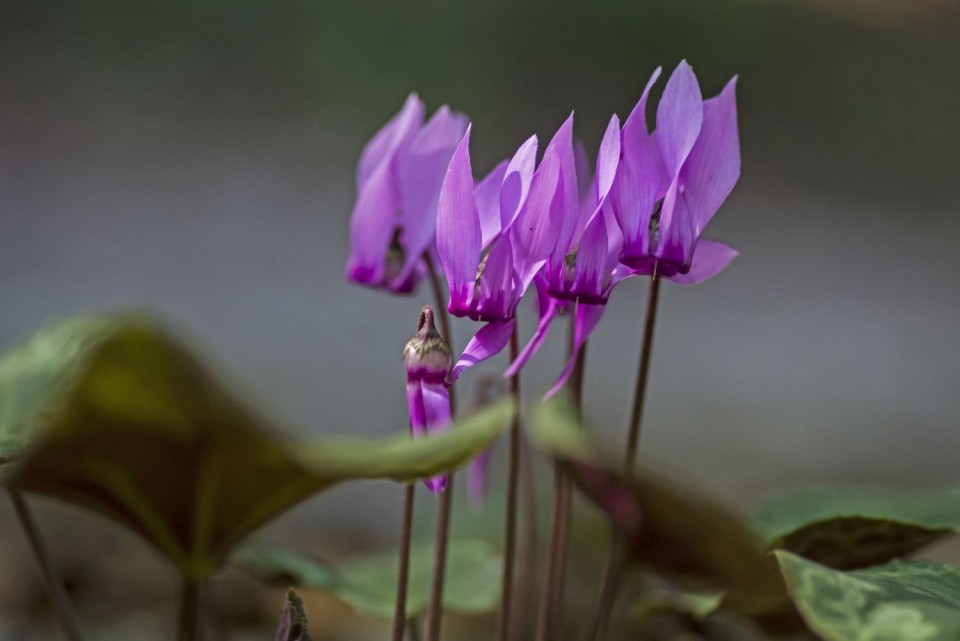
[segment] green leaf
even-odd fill
[[[240,550],[233,559],[240,567],[269,583],[321,590],[331,593],[350,605],[359,613],[372,617],[391,618],[394,613],[398,560],[396,550],[359,558],[334,566],[301,553],[277,547],[253,546]],[[453,540],[449,544],[444,594],[444,611],[465,614],[480,614],[492,611],[497,607],[501,584],[501,560],[498,550],[488,542],[476,540]],[[420,616],[427,611],[432,583],[434,548],[432,544],[412,545],[407,600],[407,614],[411,617]]]
[[[75,321],[43,333],[13,354],[18,367],[11,367],[0,388],[0,416],[7,416],[10,436],[36,432],[19,462],[4,466],[4,482],[10,486],[74,503],[105,515],[133,529],[162,551],[186,576],[201,577],[218,567],[237,543],[254,530],[301,501],[340,482],[356,479],[414,480],[457,468],[485,447],[508,424],[512,409],[509,405],[495,406],[434,437],[414,440],[407,435],[383,439],[332,439],[295,443],[280,436],[273,424],[254,413],[225,389],[199,360],[148,321],[129,319]],[[69,336],[60,341],[76,347],[65,357],[50,336]]]
[[[644,468],[637,470],[628,480],[622,472],[622,464],[612,463],[613,457],[603,455],[589,440],[570,408],[559,402],[551,402],[535,413],[533,435],[540,446],[553,453],[559,463],[568,470],[580,491],[609,516],[626,537],[629,562],[646,564],[658,572],[706,589],[726,591],[726,603],[746,612],[764,611],[782,604],[785,599],[783,584],[773,559],[766,555],[760,540],[740,515],[702,493]]]
[[[826,641],[954,641],[960,637],[960,572],[952,566],[924,561],[907,562],[895,561],[886,565],[850,572],[835,570],[782,550],[776,554],[791,597],[809,627]]]
[[[874,565],[907,554],[944,536],[956,532],[960,524],[960,487],[913,491],[851,486],[820,486],[786,492],[763,503],[754,513],[757,528],[771,549],[784,549],[836,569],[854,569]]]

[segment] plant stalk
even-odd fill
[[[633,475],[640,435],[648,381],[656,316],[658,307],[660,281],[655,264],[649,289],[641,350],[633,404],[630,421],[624,464],[624,473],[628,481]],[[622,537],[614,530],[611,534],[611,545],[603,570],[597,608],[591,634],[592,641],[602,641],[605,636],[616,595],[619,576],[619,563],[623,544]]]
[[[559,466],[554,467],[554,499],[552,529],[547,552],[548,563],[544,571],[536,637],[537,641],[550,641],[554,638],[562,611],[571,521],[572,497],[572,488],[569,476]],[[584,366],[587,346],[584,344],[577,358],[568,388],[571,400],[577,413],[581,414]],[[574,351],[574,325],[571,321],[569,353]]]
[[[504,539],[502,585],[500,609],[496,632],[496,641],[506,641],[510,630],[510,612],[512,603],[514,558],[515,554],[518,486],[520,467],[520,451],[521,441],[519,408],[520,392],[520,377],[518,373],[510,379],[510,393],[517,409],[513,417],[509,434],[507,490]],[[509,344],[510,362],[516,361],[519,351],[519,342],[517,329],[515,325]]]
[[[407,592],[408,588],[412,523],[413,519],[415,491],[415,484],[410,483],[405,486],[401,532],[401,538],[399,546],[398,572],[395,608],[391,641],[403,641],[405,629],[408,622],[406,612]]]
[[[178,641],[198,641],[202,639],[201,618],[203,581],[199,579],[187,577],[183,577],[180,608],[179,628]]]
[[[70,641],[81,641],[82,637],[80,633],[75,613],[61,582],[55,575],[46,544],[40,533],[40,529],[25,499],[17,490],[10,489],[8,491],[18,519],[31,547],[32,552],[40,570],[43,581],[53,607],[55,615],[64,637]]]
[[[446,487],[440,495],[435,538],[435,548],[434,569],[431,592],[427,615],[426,641],[440,641],[443,610],[443,594],[449,537],[449,526],[451,518],[454,489],[454,475],[448,473]],[[452,354],[453,345],[450,321],[443,288],[439,275],[428,252],[424,252],[424,258],[435,300],[436,314],[440,323],[440,330]],[[456,405],[455,386],[450,386],[449,393],[452,417],[456,415]]]

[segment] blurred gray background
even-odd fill
[[[432,109],[446,102],[475,122],[474,159],[479,172],[509,153],[532,131],[547,139],[573,108],[577,133],[593,151],[612,111],[626,117],[653,68],[690,60],[708,96],[738,73],[743,178],[707,233],[740,249],[742,255],[727,272],[699,288],[664,287],[641,455],[665,461],[742,505],[769,490],[814,480],[926,485],[958,482],[960,343],[957,339],[960,217],[960,12],[952,1],[788,0],[440,3],[257,1],[152,2],[7,0],[0,7],[0,343],[8,346],[51,317],[82,311],[133,307],[157,310],[218,362],[242,391],[298,431],[376,434],[402,430],[406,424],[401,350],[429,293],[401,299],[346,284],[343,276],[355,164],[363,144],[415,89]],[[646,287],[638,278],[619,288],[588,352],[587,413],[610,440],[619,439],[629,411]],[[396,490],[388,485],[341,489],[292,514],[280,526],[335,540],[376,542],[391,538],[399,510]],[[557,331],[523,380],[531,398],[548,387],[561,366],[566,336]],[[459,322],[454,329],[460,350],[475,327]],[[536,320],[526,305],[521,329],[529,334]]]

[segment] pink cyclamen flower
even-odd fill
[[[469,151],[470,133],[469,127],[453,156],[441,189],[438,208],[437,245],[450,292],[449,311],[456,316],[467,317],[486,323],[471,340],[451,372],[450,380],[454,381],[468,368],[499,353],[506,345],[514,330],[517,305],[539,271],[555,242],[556,232],[551,208],[560,178],[559,156],[555,145],[548,146],[540,166],[535,168],[537,141],[535,135],[524,142],[511,160],[500,163],[479,184],[474,181]]]
[[[735,91],[736,77],[732,78],[718,96],[704,101],[694,72],[686,61],[681,61],[668,81],[657,109],[655,132],[647,132],[646,102],[649,91],[658,78],[660,70],[655,71],[638,103],[623,127],[620,166],[611,194],[611,202],[625,239],[620,261],[640,273],[657,275],[680,284],[697,284],[719,273],[737,256],[736,251],[720,243],[700,239],[701,233],[731,192],[741,174]]]
[[[415,336],[407,343],[403,355],[407,379],[407,398],[412,432],[414,437],[421,437],[433,432],[447,430],[451,423],[450,399],[445,381],[451,365],[450,349],[435,327],[432,308],[426,305],[421,311]],[[425,485],[436,494],[446,488],[446,476],[439,476],[425,481]]]
[[[670,78],[659,105],[656,132],[648,132],[644,115],[648,94],[661,73],[658,67],[621,131],[616,115],[611,120],[600,147],[594,179],[575,216],[568,205],[563,230],[542,274],[536,280],[541,299],[539,324],[534,336],[505,374],[511,377],[537,352],[559,310],[576,301],[573,353],[548,397],[565,385],[581,348],[600,320],[613,288],[627,278],[656,271],[657,275],[683,285],[697,284],[721,272],[737,255],[736,251],[718,242],[700,239],[700,233],[726,198],[740,175],[734,78],[717,97],[703,102],[693,71],[684,60]],[[566,147],[564,167],[574,165],[572,144]]]
[[[424,275],[423,253],[434,252],[437,204],[441,185],[451,156],[467,125],[467,118],[443,106],[424,124],[424,104],[415,94],[411,94],[400,111],[365,145],[357,169],[357,196],[350,222],[351,252],[346,265],[346,277],[354,282],[399,293],[411,293]]]

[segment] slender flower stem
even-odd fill
[[[572,502],[572,490],[570,478],[561,468],[555,466],[554,475],[554,499],[552,529],[547,552],[548,563],[544,571],[541,597],[536,637],[537,641],[550,641],[555,637],[563,602]],[[583,378],[586,349],[586,343],[580,351],[572,373],[568,390],[576,411],[581,412]],[[571,321],[569,352],[574,350],[574,326]]]
[[[435,554],[433,579],[427,617],[426,641],[439,641],[441,633],[441,626],[443,611],[443,594],[450,523],[454,490],[454,475],[449,473],[445,489],[440,493],[435,540]],[[444,339],[453,353],[453,344],[449,318],[443,287],[438,273],[428,252],[424,252],[424,256],[435,301],[436,312]],[[456,403],[455,386],[451,386],[449,392],[451,415],[456,416]]]
[[[405,486],[401,534],[399,549],[398,572],[394,618],[393,622],[392,641],[403,641],[405,628],[408,622],[406,614],[407,590],[408,590],[411,535],[414,508],[415,486],[412,482]]]
[[[518,485],[520,468],[520,446],[521,442],[519,409],[514,414],[509,434],[507,487],[501,599],[500,612],[496,633],[496,641],[506,641],[510,627],[510,612],[512,601],[517,512]],[[519,373],[510,379],[510,393],[516,407],[519,408],[520,386]],[[511,362],[515,361],[519,353],[518,334],[516,325],[510,339],[509,349]]]
[[[179,641],[199,641],[202,637],[201,627],[202,589],[202,581],[195,578],[183,577],[180,608],[179,631],[178,637]]]
[[[646,390],[652,351],[652,346],[656,316],[658,306],[660,281],[655,266],[649,290],[641,351],[633,405],[630,422],[626,452],[624,462],[624,473],[628,480],[633,475],[646,397]],[[622,537],[614,530],[611,534],[611,545],[603,570],[597,608],[591,634],[592,641],[600,641],[604,638],[615,598],[619,576],[619,562],[623,545]]]
[[[520,516],[522,533],[522,542],[518,551],[516,593],[513,599],[510,628],[508,639],[514,641],[527,638],[529,603],[536,593],[535,577],[537,570],[538,524],[535,476],[530,445],[527,439],[521,434],[520,446],[521,486],[521,500],[523,505]]]
[[[420,631],[418,622],[416,618],[410,618],[407,620],[408,628],[408,632],[410,641],[420,641],[421,639]]]
[[[17,490],[9,490],[9,495],[13,504],[17,517],[30,544],[32,551],[41,573],[42,579],[52,603],[55,615],[61,628],[64,637],[71,641],[78,641],[82,639],[73,609],[61,582],[55,575],[46,545],[41,535],[39,527],[28,505],[22,495]]]

